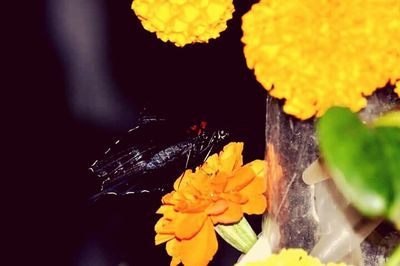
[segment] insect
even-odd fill
[[[109,149],[105,152],[104,157],[94,162],[89,169],[102,180],[101,191],[90,199],[94,201],[107,194],[120,195],[160,191],[161,192],[168,188],[172,190],[172,184],[179,174],[186,168],[192,168],[200,164],[214,151],[218,151],[227,141],[229,134],[226,130],[210,130],[206,129],[207,122],[203,121],[197,125],[183,126],[176,121],[158,117],[146,115],[139,119],[136,126],[130,130],[124,139],[118,141]]]

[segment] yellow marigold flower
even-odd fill
[[[284,249],[278,254],[274,254],[270,256],[265,260],[254,262],[249,262],[242,264],[238,265],[245,266],[303,266],[347,266],[343,263],[333,263],[323,264],[316,258],[309,256],[305,250],[301,249]]]
[[[163,204],[156,213],[164,215],[157,223],[155,227],[156,234],[155,241],[157,245],[166,242],[167,253],[172,257],[171,265],[176,265],[182,262],[185,265],[193,265],[198,266],[207,265],[217,251],[218,244],[213,225],[224,224],[236,224],[243,218],[243,213],[254,214],[262,214],[266,208],[266,199],[264,195],[266,184],[264,176],[264,161],[257,160],[242,166],[242,155],[243,143],[231,143],[226,145],[221,153],[210,156],[203,166],[197,168],[195,172],[188,170],[174,183],[174,191],[164,196],[162,200]]]
[[[304,120],[315,115],[320,116],[331,106],[345,106],[356,112],[366,106],[365,96],[371,95],[377,88],[383,87],[389,82],[393,83],[400,78],[400,0],[350,0],[346,1],[332,0],[328,1],[314,0],[263,0],[253,6],[249,12],[243,16],[243,34],[244,52],[248,67],[254,70],[256,78],[274,97],[285,100],[284,111]]]
[[[155,32],[158,38],[165,42],[170,41],[177,46],[181,47],[187,44],[208,42],[209,39],[217,38],[221,32],[227,28],[227,21],[231,18],[234,11],[233,0],[134,0],[132,4],[132,8],[140,20],[144,28],[151,32]]]

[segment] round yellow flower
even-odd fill
[[[302,249],[296,249],[284,249],[278,254],[274,254],[270,256],[265,260],[254,262],[248,262],[243,265],[248,266],[303,266],[347,266],[343,263],[331,263],[325,264],[321,263],[318,259],[308,255],[306,251]]]
[[[140,20],[145,29],[151,32],[155,32],[158,38],[165,42],[170,41],[177,46],[181,47],[187,44],[208,42],[209,39],[216,38],[227,28],[227,21],[231,18],[234,11],[233,0],[134,0],[132,4],[132,8]]]
[[[400,78],[400,0],[350,0],[346,1],[332,0],[263,0],[253,6],[251,10],[243,16],[243,34],[244,52],[249,69],[254,69],[256,78],[274,97],[285,100],[284,111],[304,120],[315,115],[320,116],[330,107],[335,105],[348,107],[354,111],[358,111],[367,105],[365,96],[371,95],[377,88],[383,87],[389,82],[393,83]]]

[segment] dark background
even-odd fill
[[[218,127],[225,127],[235,133],[236,140],[245,142],[245,161],[264,157],[265,91],[256,81],[252,72],[247,69],[242,49],[241,36],[241,17],[255,1],[234,1],[236,10],[233,19],[228,22],[228,29],[222,33],[221,37],[206,44],[196,44],[181,48],[158,40],[154,34],[145,31],[130,8],[131,0],[100,0],[104,9],[107,36],[104,53],[109,63],[110,76],[124,101],[120,107],[127,112],[105,122],[88,116],[84,117],[74,111],[69,98],[70,83],[60,48],[56,44],[49,14],[49,1],[35,1],[23,4],[18,11],[21,19],[11,21],[10,40],[11,45],[4,51],[10,55],[5,76],[12,81],[7,89],[15,101],[6,103],[5,131],[9,131],[16,142],[5,138],[7,163],[5,167],[11,174],[6,176],[5,193],[5,220],[11,222],[5,226],[7,249],[12,265],[34,264],[49,265],[168,265],[169,261],[164,246],[153,247],[154,223],[160,217],[154,214],[159,204],[161,195],[149,195],[127,198],[109,198],[90,206],[87,199],[99,189],[100,181],[86,169],[115,141],[135,124],[139,111],[146,107],[161,115],[167,115],[183,121],[201,118]],[[232,265],[239,254],[228,247],[222,247],[217,253],[213,265]],[[84,101],[89,106],[94,103],[89,98]],[[259,225],[256,219],[255,225],[257,231]]]

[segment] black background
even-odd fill
[[[136,123],[133,118],[122,126],[105,128],[86,123],[72,115],[68,108],[66,96],[66,79],[61,61],[49,37],[45,1],[33,1],[22,5],[18,10],[19,19],[9,20],[7,56],[5,78],[11,82],[3,89],[9,93],[13,101],[7,101],[3,131],[11,135],[11,140],[4,136],[6,161],[4,169],[4,220],[9,221],[5,227],[7,251],[13,265],[33,264],[48,265],[117,265],[124,261],[128,265],[168,265],[169,259],[163,246],[153,247],[153,225],[159,217],[154,214],[160,202],[159,196],[145,196],[121,199],[109,198],[91,207],[88,203],[88,198],[99,189],[99,180],[86,169],[116,139]],[[222,33],[221,37],[206,44],[197,44],[182,48],[158,40],[154,34],[145,31],[130,8],[131,0],[110,1],[106,0],[109,25],[109,36],[107,54],[112,65],[112,75],[123,95],[137,110],[149,106],[160,114],[167,114],[181,120],[203,118],[217,126],[226,127],[233,131],[238,140],[245,142],[245,160],[263,158],[264,152],[265,90],[257,83],[252,72],[246,67],[241,40],[241,17],[256,1],[234,1],[236,10],[233,19],[228,22],[228,29]],[[232,265],[239,254],[228,247],[219,249],[213,265]]]

